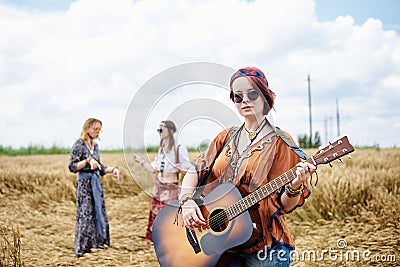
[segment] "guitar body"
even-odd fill
[[[253,225],[248,210],[242,213],[233,219],[226,223],[222,229],[213,229],[209,227],[192,231],[196,236],[202,250],[196,254],[188,239],[186,229],[183,224],[182,213],[177,214],[179,206],[178,201],[174,201],[165,206],[156,217],[153,226],[152,234],[157,257],[161,266],[185,267],[190,266],[192,267],[215,266],[223,253],[230,248],[237,246],[247,241],[251,236],[253,229]],[[213,190],[209,195],[203,198],[203,206],[200,207],[206,220],[220,211],[240,200],[242,197],[239,191],[233,184],[228,182],[220,185]],[[178,225],[175,220],[177,217]]]

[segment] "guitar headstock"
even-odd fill
[[[325,147],[317,151],[313,157],[314,160],[317,165],[320,164],[327,164],[335,160],[341,160],[340,158],[345,155],[349,154],[354,151],[354,150],[353,146],[349,143],[347,136],[344,136]]]

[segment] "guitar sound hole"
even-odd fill
[[[227,227],[228,226],[228,222],[226,214],[223,209],[215,209],[211,214],[209,218],[209,223],[211,230],[215,231],[216,232],[220,232],[224,231]]]

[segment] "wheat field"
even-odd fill
[[[122,180],[116,181],[108,175],[102,179],[110,225],[111,247],[94,251],[81,258],[75,258],[73,252],[75,217],[75,182],[76,176],[68,171],[69,155],[61,155],[0,157],[0,266],[159,266],[152,246],[146,246],[144,238],[150,198],[135,182],[128,168],[123,154],[111,154],[103,153],[102,160],[103,164],[120,166]],[[400,266],[400,149],[358,149],[352,155],[353,159],[329,166],[318,166],[318,183],[312,190],[312,194],[303,207],[286,216],[297,247],[293,266]],[[129,163],[137,178],[151,185],[153,177],[133,163]]]

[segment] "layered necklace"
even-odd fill
[[[264,119],[258,126],[254,131],[249,131],[244,125],[244,128],[248,135],[248,139],[250,140],[250,143],[252,143],[254,139],[258,136],[259,133],[263,128],[266,124],[266,118],[264,118]]]
[[[165,147],[167,147],[164,143],[161,147],[162,159],[160,165],[160,169],[161,177],[163,177],[163,174],[165,166],[165,161],[166,157],[169,152],[170,151],[166,151]]]

